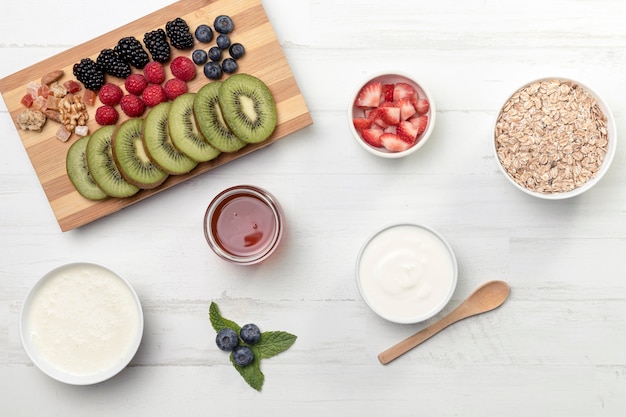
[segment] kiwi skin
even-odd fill
[[[221,85],[218,92],[218,99],[225,122],[234,134],[247,143],[261,143],[270,137],[277,125],[277,112],[274,98],[269,88],[261,79],[248,74],[240,73],[229,76]]]
[[[112,153],[115,163],[125,180],[131,184],[143,189],[151,189],[156,187],[163,183],[167,178],[168,174],[160,169],[157,165],[152,162],[145,152],[145,148],[143,142],[143,128],[145,121],[141,118],[131,118],[121,123],[116,129],[112,138]]]
[[[90,200],[102,200],[109,197],[96,183],[89,171],[86,158],[86,149],[90,136],[84,136],[72,144],[68,150],[66,158],[66,169],[68,177],[80,195]]]

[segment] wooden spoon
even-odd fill
[[[495,280],[486,283],[479,287],[462,303],[445,317],[404,340],[382,352],[377,356],[380,362],[385,365],[412,349],[452,324],[463,319],[492,310],[502,305],[509,295],[510,289],[507,283],[503,281]]]

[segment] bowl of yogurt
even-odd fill
[[[412,224],[395,224],[381,229],[369,237],[358,253],[356,265],[356,275],[358,289],[363,299],[370,309],[384,319],[397,323],[418,323],[433,317],[441,311],[451,299],[456,287],[458,276],[458,267],[454,251],[448,242],[436,231],[424,225]]]
[[[143,333],[143,314],[139,298],[129,282],[104,266],[92,263],[78,262],[61,266],[45,274],[29,291],[22,306],[19,322],[21,341],[28,356],[41,371],[58,381],[74,385],[91,385],[107,380],[122,371],[130,362],[139,348]]]

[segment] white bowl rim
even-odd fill
[[[609,169],[615,156],[617,145],[617,129],[615,119],[610,108],[603,98],[594,89],[590,88],[587,84],[571,78],[563,76],[547,76],[534,79],[521,85],[513,90],[505,99],[502,106],[518,91],[537,82],[552,80],[558,80],[569,81],[582,87],[594,97],[607,118],[607,129],[610,135],[608,151],[600,169],[594,178],[591,179],[583,185],[570,191],[557,193],[542,193],[530,190],[517,183],[506,171],[502,165],[496,151],[495,130],[502,108],[501,106],[496,113],[492,124],[492,128],[490,136],[491,148],[495,157],[496,165],[505,178],[519,190],[527,194],[541,199],[550,200],[563,200],[577,196],[587,191],[596,185],[604,176]]]
[[[436,106],[435,101],[431,93],[425,85],[414,77],[406,72],[394,70],[380,71],[374,72],[367,76],[362,78],[353,90],[348,105],[348,125],[353,137],[362,148],[374,155],[384,158],[392,159],[404,157],[412,154],[422,147],[427,142],[431,135],[435,125],[436,119]],[[429,119],[427,127],[423,133],[419,142],[404,151],[396,152],[392,152],[382,149],[378,149],[366,143],[360,136],[356,130],[353,123],[353,114],[354,102],[361,88],[375,79],[394,76],[404,78],[416,85],[424,92],[429,101]]]
[[[412,222],[401,222],[387,225],[370,234],[361,247],[356,258],[355,273],[358,291],[368,307],[376,314],[382,318],[394,323],[403,324],[413,324],[425,321],[440,313],[449,303],[458,285],[458,261],[451,245],[438,231],[424,224]],[[390,229],[403,226],[408,226],[423,229],[430,233],[442,242],[446,248],[451,258],[453,269],[452,283],[446,296],[437,306],[430,311],[426,313],[412,317],[400,317],[388,314],[375,307],[370,301],[362,287],[360,277],[360,265],[362,256],[365,250],[373,239],[380,234]]]
[[[99,383],[109,379],[121,372],[130,362],[136,354],[142,341],[144,326],[144,318],[140,299],[128,280],[110,269],[98,263],[79,261],[81,262],[73,262],[61,265],[49,271],[36,281],[27,294],[23,302],[19,319],[19,330],[21,342],[24,349],[31,360],[43,373],[60,382],[72,385],[90,385]],[[90,375],[76,375],[65,372],[57,368],[40,355],[32,344],[29,337],[25,334],[27,327],[28,314],[30,305],[32,299],[43,284],[49,279],[59,272],[65,269],[82,266],[82,267],[102,269],[112,274],[117,278],[126,286],[133,298],[137,309],[138,319],[138,330],[133,343],[122,361],[105,371]]]

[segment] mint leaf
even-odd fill
[[[261,334],[261,338],[258,343],[254,346],[256,353],[258,352],[259,359],[265,359],[270,358],[286,350],[291,347],[297,338],[295,335],[282,331],[266,331]]]
[[[209,313],[211,323],[213,328],[217,332],[225,328],[229,328],[233,330],[238,333],[241,328],[238,324],[232,321],[227,319],[222,316],[216,303],[212,302],[210,306]]]
[[[264,375],[260,369],[260,359],[255,354],[255,358],[252,363],[244,367],[239,366],[235,363],[231,353],[230,358],[231,362],[235,368],[249,385],[257,391],[261,391],[264,381]]]

